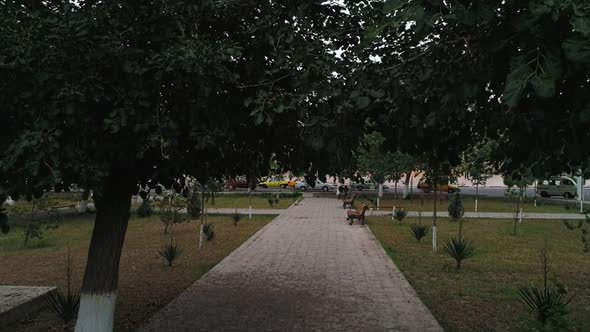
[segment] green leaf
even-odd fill
[[[282,104],[281,104],[273,110],[275,111],[273,112],[277,113],[281,113],[285,110],[285,106]]]
[[[553,97],[555,94],[555,82],[552,76],[547,73],[534,77],[531,81],[531,84],[538,96],[545,98]]]
[[[564,41],[562,47],[566,57],[570,60],[581,64],[585,64],[589,63],[590,59],[590,43],[587,38],[574,37],[568,39]]]
[[[393,13],[398,9],[400,4],[400,0],[388,0],[384,3],[383,8],[383,12],[388,13]]]
[[[365,96],[361,96],[356,99],[355,102],[358,109],[363,109],[369,106],[370,102],[370,98]]]
[[[579,118],[581,122],[586,123],[590,122],[590,103],[589,103],[582,109],[579,115]]]
[[[512,108],[518,105],[522,93],[526,87],[528,79],[530,78],[533,71],[526,62],[525,57],[523,56],[516,56],[511,62],[511,71],[508,76],[506,85],[502,95],[502,99],[506,105]]]

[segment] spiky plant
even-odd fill
[[[413,224],[409,226],[411,234],[418,240],[416,241],[421,241],[421,239],[428,235],[429,231],[430,231],[430,227],[425,225],[419,224]]]
[[[149,198],[144,200],[143,200],[139,207],[138,206],[137,213],[138,217],[143,218],[152,216],[154,212],[154,210],[150,201]]]
[[[203,225],[203,233],[208,241],[210,241],[214,239],[215,235],[214,225],[212,224],[206,223],[204,224]]]
[[[456,263],[456,268],[460,270],[462,261],[472,257],[476,254],[476,249],[474,245],[468,240],[463,238],[457,239],[451,236],[445,243],[444,248],[444,252],[454,259],[455,259]]]
[[[268,198],[268,200],[267,200],[270,206],[273,207],[273,206],[275,202],[274,198]]]
[[[398,208],[394,210],[394,218],[400,222],[408,215],[408,213],[405,209],[401,208]]]
[[[561,317],[567,315],[567,305],[571,302],[571,298],[567,299],[567,293],[563,288],[545,287],[520,287],[519,290],[520,301],[526,305],[530,310],[534,312],[536,318],[542,325],[546,325],[547,322]]]
[[[171,238],[170,243],[164,246],[158,253],[166,262],[169,267],[171,267],[172,266],[174,261],[182,254],[183,250],[175,244],[173,244],[173,240],[171,236]]]
[[[80,301],[80,293],[72,290],[71,283],[72,268],[70,248],[68,246],[67,257],[66,255],[65,265],[67,280],[67,289],[65,294],[60,290],[50,293],[47,299],[47,303],[50,310],[53,312],[62,320],[64,324],[67,324],[76,318],[78,312]]]

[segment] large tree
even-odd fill
[[[316,146],[318,151],[350,137],[349,133],[329,132],[337,126],[317,119],[330,119],[327,103],[334,102],[329,88],[339,80],[330,76],[335,58],[329,53],[318,29],[331,16],[337,18],[342,12],[329,5],[295,3],[288,1],[203,1],[199,2],[154,0],[147,3],[132,1],[6,1],[0,17],[0,79],[3,138],[0,142],[0,189],[14,198],[40,196],[47,191],[65,188],[74,183],[93,190],[97,212],[82,287],[82,294],[77,331],[112,330],[117,291],[118,267],[129,215],[131,198],[141,185],[160,186],[182,190],[185,176],[190,175],[202,183],[226,175],[247,174],[251,177],[263,172],[272,154],[285,163],[307,146],[306,133],[315,132],[318,137],[328,136],[324,143]]]

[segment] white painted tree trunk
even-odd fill
[[[476,187],[475,200],[475,211],[477,214],[478,210],[478,191],[479,183],[476,183]]]
[[[80,299],[80,304],[78,318],[75,328],[75,332],[108,332],[113,331],[116,300],[117,296],[116,292],[111,293],[97,294],[92,294],[82,293]]]
[[[432,228],[432,247],[433,253],[436,253],[437,251],[437,228],[438,227],[434,226]]]
[[[78,206],[78,213],[85,214],[83,213],[87,213],[88,209],[88,200],[81,200]]]

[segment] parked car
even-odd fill
[[[350,183],[350,187],[352,190],[356,190],[360,191],[368,189],[370,190],[374,190],[378,189],[379,185],[378,183],[371,181],[367,181],[363,182],[352,182]],[[388,189],[387,185],[383,185],[383,189],[384,191]]]
[[[330,191],[335,189],[337,187],[333,184],[327,183],[325,183],[319,180],[316,180],[315,186],[313,188],[316,189],[320,189],[325,192]],[[304,191],[312,188],[311,186],[309,186],[305,180],[300,180],[295,182],[295,184],[294,188],[297,189]]]
[[[558,196],[562,196],[567,199],[573,198],[577,196],[577,186],[576,181],[571,178],[564,176],[554,177],[542,181],[541,180],[537,186],[537,194],[543,197]]]
[[[457,185],[453,184],[444,184],[440,185],[436,185],[436,191],[442,192],[446,192],[450,194],[452,194],[460,191],[459,187]],[[432,187],[429,183],[422,181],[420,181],[417,186],[417,188],[421,190],[425,193],[428,193],[432,191]]]
[[[276,188],[280,187],[283,188],[287,188],[289,185],[289,180],[285,180],[280,178],[275,178],[259,183],[259,186],[263,188]]]
[[[248,183],[246,180],[246,178],[234,178],[228,180],[226,185],[229,190],[234,190],[238,188],[248,188]]]

